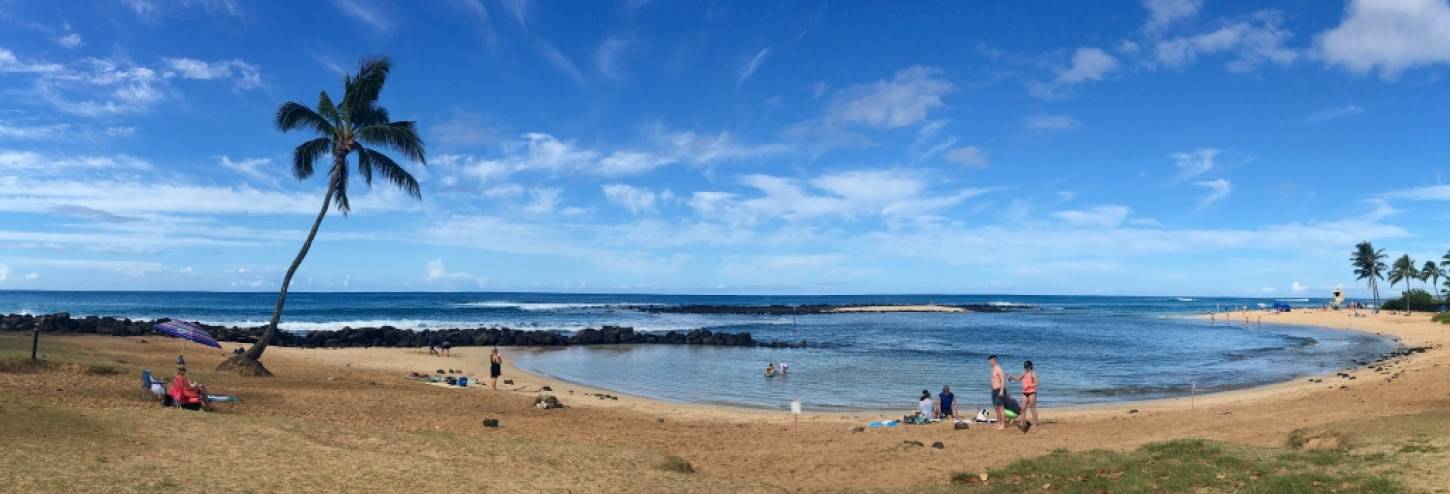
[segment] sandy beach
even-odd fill
[[[197,379],[246,401],[209,414],[179,412],[146,404],[137,398],[134,369],[167,370],[177,348],[148,338],[43,337],[42,348],[54,358],[103,363],[120,369],[115,376],[60,370],[38,373],[0,372],[0,413],[8,424],[0,461],[12,466],[3,479],[24,491],[100,490],[112,476],[142,468],[181,483],[185,464],[228,465],[208,472],[206,482],[233,490],[372,490],[473,491],[486,488],[508,491],[830,491],[846,489],[922,490],[948,487],[953,472],[980,471],[1057,450],[1128,450],[1151,442],[1182,438],[1201,438],[1255,447],[1282,448],[1292,433],[1313,445],[1352,446],[1356,452],[1394,451],[1404,441],[1450,426],[1450,359],[1444,350],[1450,331],[1425,315],[1350,317],[1344,312],[1247,313],[1251,324],[1302,324],[1385,334],[1427,351],[1335,375],[1305,376],[1289,382],[1198,397],[1042,410],[1043,423],[1029,433],[978,426],[962,431],[945,424],[856,432],[866,421],[906,413],[910,403],[897,412],[803,415],[797,428],[788,412],[661,402],[527,374],[506,363],[499,393],[482,388],[450,389],[405,379],[407,373],[454,369],[485,377],[488,348],[455,348],[451,357],[433,357],[417,349],[272,349],[265,358],[278,378],[251,379],[208,372],[223,357],[213,352],[187,352]],[[1403,468],[1406,483],[1430,491],[1450,484],[1450,454],[1427,454]],[[546,386],[570,408],[540,411],[531,404]],[[28,348],[28,338],[10,333],[0,338],[6,357]],[[689,462],[695,473],[684,474],[651,467],[677,458]],[[86,426],[62,431],[54,418],[72,417]],[[1450,449],[1450,439],[1439,433],[1429,439],[1438,452]],[[942,449],[903,446],[904,441],[943,442]],[[502,428],[482,428],[483,418],[498,418]],[[133,427],[137,423],[165,423],[164,428]],[[173,433],[192,438],[174,445]]]

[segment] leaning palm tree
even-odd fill
[[[1402,293],[1402,301],[1404,302],[1407,313],[1409,312],[1409,303],[1408,292],[1410,288],[1411,281],[1418,277],[1419,271],[1415,266],[1414,262],[1407,253],[1394,262],[1388,274],[1388,280],[1392,287],[1397,283],[1402,282],[1406,285]]]
[[[1351,259],[1357,279],[1366,280],[1373,297],[1375,312],[1380,309],[1377,280],[1384,279],[1384,272],[1386,268],[1384,261],[1386,257],[1382,249],[1376,250],[1369,241],[1363,241],[1356,245],[1356,249],[1352,254]]]
[[[300,129],[312,132],[317,136],[297,146],[293,153],[292,173],[299,181],[313,175],[315,162],[330,154],[331,160],[327,186],[321,208],[300,250],[284,276],[271,320],[258,341],[245,352],[223,362],[218,368],[248,375],[271,375],[258,360],[276,335],[291,280],[306,256],[329,207],[335,207],[346,216],[350,211],[348,195],[349,172],[349,156],[355,156],[356,171],[370,188],[375,174],[420,200],[420,188],[416,179],[390,157],[370,146],[389,149],[412,161],[426,165],[424,146],[413,121],[391,121],[387,110],[376,103],[391,67],[386,57],[364,58],[356,74],[344,76],[344,97],[336,105],[325,91],[321,93],[315,110],[297,102],[285,102],[277,111],[274,124],[283,132]]]

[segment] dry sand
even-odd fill
[[[487,348],[457,348],[450,358],[433,357],[415,349],[269,349],[265,361],[280,377],[256,380],[205,372],[193,374],[216,390],[238,394],[248,401],[209,415],[149,407],[135,397],[133,375],[75,378],[60,374],[0,374],[0,422],[63,413],[84,415],[93,428],[67,434],[42,428],[0,431],[15,434],[0,445],[0,463],[12,466],[0,478],[26,490],[108,490],[107,478],[140,468],[159,468],[158,474],[176,476],[164,463],[227,465],[225,470],[208,475],[208,483],[229,490],[257,490],[582,491],[805,491],[855,489],[913,489],[945,485],[952,472],[981,470],[1058,449],[1128,449],[1153,441],[1192,437],[1263,446],[1282,446],[1291,432],[1301,428],[1328,441],[1354,441],[1358,448],[1388,448],[1403,438],[1428,433],[1446,447],[1443,427],[1450,404],[1450,356],[1442,347],[1450,338],[1450,327],[1430,322],[1427,315],[1352,318],[1341,312],[1247,313],[1251,322],[1315,325],[1381,333],[1399,338],[1407,346],[1431,346],[1425,353],[1340,375],[1306,376],[1287,383],[1197,397],[1042,411],[1044,423],[1027,434],[977,427],[957,432],[946,424],[853,432],[853,428],[879,416],[872,414],[805,415],[796,431],[788,413],[658,402],[531,375],[506,365],[501,390],[440,388],[404,379],[406,373],[452,368],[486,376]],[[67,355],[164,369],[177,348],[128,338],[46,336],[45,344]],[[1410,483],[1421,487],[1450,485],[1450,458],[1440,453],[1413,467]],[[179,420],[183,430],[200,438],[196,445],[172,446],[165,428],[116,431],[127,423],[162,424]],[[531,407],[532,398],[546,385],[571,408],[545,411]],[[693,476],[668,472],[655,466],[672,455],[688,460],[698,471]],[[187,354],[195,369],[210,369],[222,355]],[[945,443],[944,449],[902,447],[904,440]],[[504,427],[486,430],[478,424],[483,417],[501,418]],[[4,336],[0,348],[16,347],[17,336]],[[57,484],[36,480],[48,476],[70,481]],[[592,393],[616,394],[619,400],[595,398]],[[506,363],[519,350],[504,348]]]

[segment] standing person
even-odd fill
[[[1035,372],[1033,363],[1029,360],[1024,362],[1024,369],[1022,375],[1010,378],[1021,382],[1023,398],[1022,406],[1024,414],[1022,428],[1025,434],[1034,424],[1038,423],[1037,406],[1037,397],[1038,377]],[[1025,414],[1030,411],[1031,420],[1027,422]]]
[[[451,352],[452,344],[450,340],[446,339],[442,343],[441,347],[443,356],[451,356]]]
[[[938,399],[938,418],[944,420],[948,417],[954,419],[958,419],[958,413],[954,395],[949,386],[944,385]]]
[[[492,389],[496,391],[497,390],[498,380],[501,374],[502,358],[497,348],[494,348],[490,356],[490,375],[492,383]]]
[[[427,340],[428,348],[428,352],[433,355],[438,355],[436,338],[433,334],[429,333]]]
[[[996,429],[1005,429],[1006,418],[1004,414],[1004,406],[1006,395],[1006,380],[1005,375],[999,364],[997,355],[993,354],[988,357],[988,362],[991,369],[990,379],[991,395],[991,401],[995,410],[997,421]]]

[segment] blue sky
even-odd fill
[[[330,214],[293,288],[312,291],[450,290],[739,293],[1014,293],[1319,296],[1338,285],[1357,288],[1345,259],[1360,239],[1423,261],[1449,250],[1442,172],[1450,155],[1450,102],[1444,81],[1450,59],[1450,5],[1443,0],[1237,2],[1178,0],[1131,2],[536,2],[525,0],[246,2],[222,0],[104,1],[70,4],[0,1],[0,289],[275,290],[322,199],[324,180],[295,181],[289,174],[290,150],[307,136],[275,131],[272,114],[286,100],[312,103],[321,89],[340,96],[341,75],[365,55],[389,55],[395,67],[381,101],[396,119],[417,120],[429,149],[428,166],[409,164],[423,185],[422,202],[385,187],[352,187],[352,215]]]

